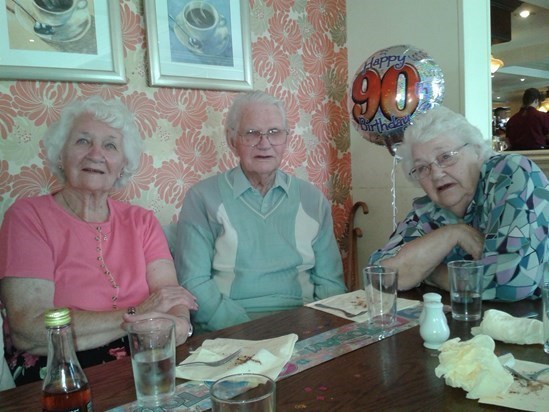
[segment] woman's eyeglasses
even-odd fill
[[[428,164],[416,166],[410,170],[409,175],[416,180],[421,180],[426,178],[430,176],[433,163],[440,168],[445,168],[456,164],[459,159],[459,152],[469,143],[467,143],[462,146],[458,148],[451,151],[445,152],[437,156],[434,161]]]
[[[287,138],[288,134],[288,130],[274,128],[268,130],[264,133],[260,132],[261,131],[251,129],[242,134],[238,134],[241,138],[244,145],[253,147],[259,144],[262,137],[266,138],[272,146],[282,145],[286,143]]]

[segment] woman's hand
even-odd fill
[[[136,315],[124,314],[123,319],[125,323],[130,323],[142,320],[153,318],[167,318],[173,320],[175,324],[175,329],[176,345],[179,345],[183,343],[188,339],[191,328],[191,323],[189,317],[185,316],[177,316],[164,312],[152,312],[140,313],[138,311]]]
[[[197,310],[198,308],[195,297],[183,287],[179,286],[164,286],[152,292],[150,296],[140,304],[136,308],[137,313],[156,312],[166,313],[171,310],[174,306],[182,305],[186,306],[189,310]]]
[[[484,247],[485,235],[476,229],[471,226],[464,224],[457,224],[448,226],[453,230],[457,238],[456,243],[460,247],[473,257],[474,261],[480,259],[483,253]]]
[[[410,289],[430,276],[436,271],[438,275],[430,280],[442,279],[447,266],[442,264],[444,272],[440,272],[440,265],[455,246],[459,246],[475,259],[480,259],[483,253],[484,241],[484,235],[476,229],[465,224],[453,224],[444,226],[406,243],[394,257],[383,260],[380,264],[397,268],[399,272],[398,282],[400,291]]]

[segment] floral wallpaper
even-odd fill
[[[211,175],[223,172],[235,166],[238,161],[227,148],[223,133],[224,118],[235,92],[169,88],[152,88],[147,85],[146,42],[143,0],[120,0],[125,64],[128,82],[123,85],[61,82],[26,81],[0,81],[0,219],[16,198],[49,193],[61,187],[46,166],[42,138],[51,124],[56,121],[63,106],[72,100],[97,94],[107,98],[121,99],[135,114],[146,145],[139,171],[124,190],[114,193],[113,197],[152,209],[164,226],[175,223],[186,192],[190,186]],[[252,48],[254,89],[266,91],[285,101],[291,133],[289,149],[282,166],[284,170],[312,182],[331,200],[337,239],[343,241],[347,219],[352,204],[349,118],[347,110],[347,64],[345,0],[250,0],[250,24]],[[343,255],[347,247],[342,243]]]

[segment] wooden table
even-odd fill
[[[277,402],[279,411],[342,411],[395,410],[500,411],[501,407],[479,404],[474,400],[466,399],[464,390],[449,387],[435,375],[434,370],[438,364],[438,352],[423,347],[418,326],[349,353],[277,382]],[[195,336],[177,349],[177,361],[181,360],[188,356],[190,350],[199,347],[204,340],[218,337],[255,340],[271,338],[290,333],[297,333],[300,340],[348,323],[345,319],[306,307],[302,307],[212,333]],[[136,399],[130,358],[119,360],[85,369],[92,388],[94,411],[102,411],[131,402]],[[41,383],[37,382],[0,393],[0,412],[40,410]],[[510,345],[497,342],[496,351],[498,355],[511,351],[517,359],[549,364],[549,356],[544,353],[541,345]],[[484,309],[493,308],[504,310],[516,316],[522,316],[535,310],[541,316],[541,302],[537,300],[512,303],[484,302]],[[453,321],[448,314],[451,337],[471,338],[470,328],[478,323]],[[436,289],[424,286],[398,296],[420,300],[422,294]],[[444,294],[443,302],[448,303],[448,294]]]

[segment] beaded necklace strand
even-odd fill
[[[100,269],[107,278],[110,284],[114,290],[114,295],[111,297],[113,309],[118,309],[117,301],[118,299],[120,286],[116,281],[111,272],[107,266],[103,256],[103,242],[106,242],[108,239],[108,235],[102,232],[102,229],[100,225],[96,225],[93,230],[97,232],[95,239],[97,242],[96,252],[98,253],[97,260],[99,264]],[[91,227],[92,225],[81,217],[73,208],[67,200],[64,195],[62,191],[59,191],[60,194],[64,202],[74,215],[87,224]]]

